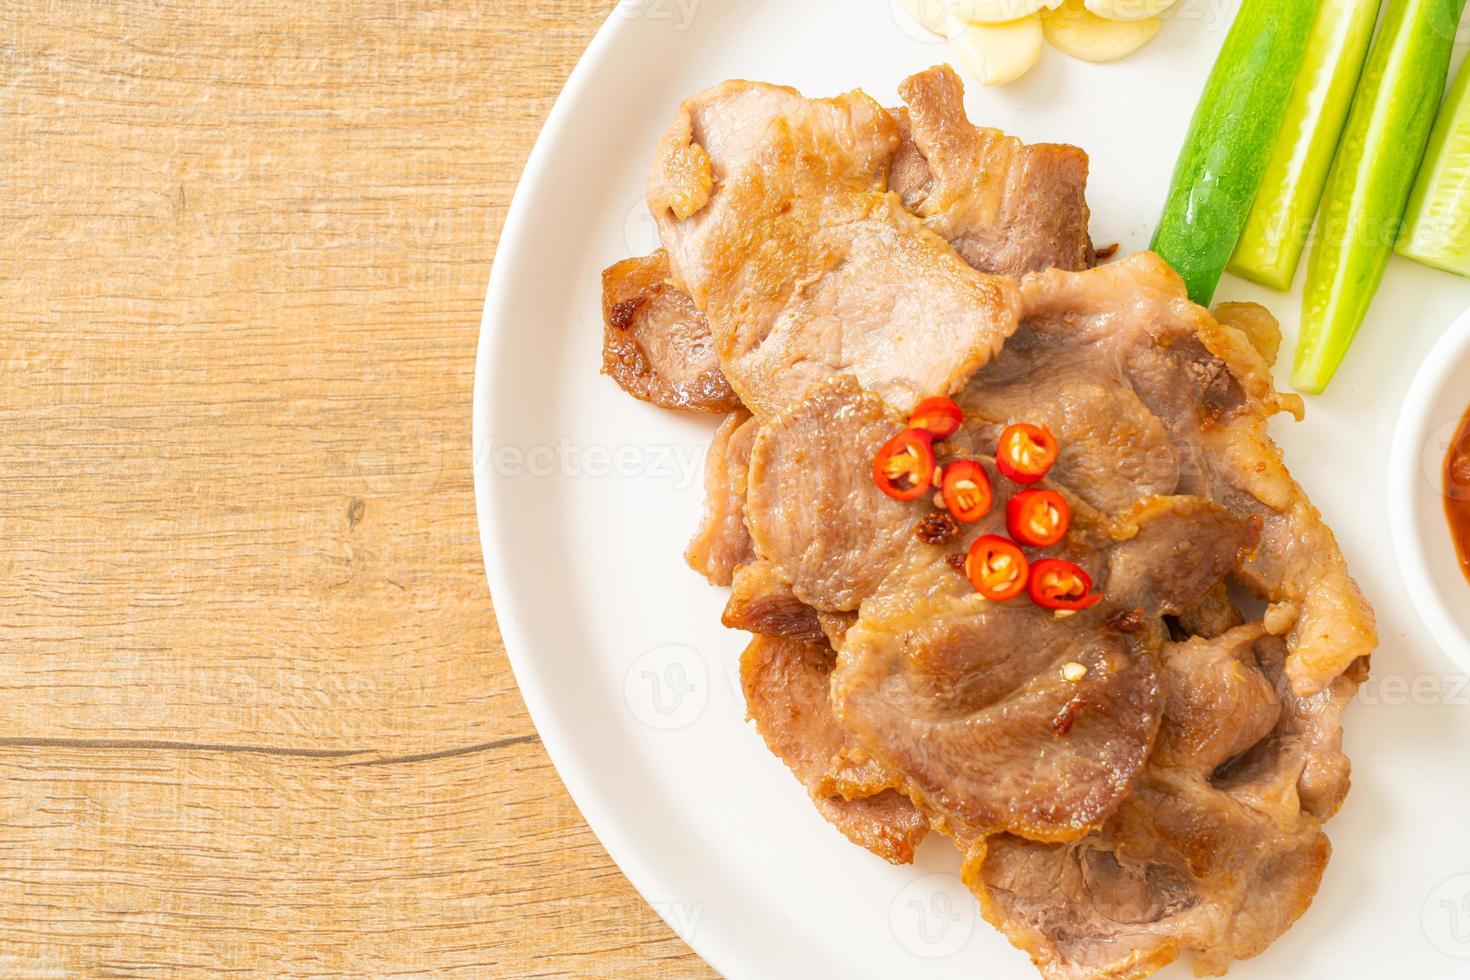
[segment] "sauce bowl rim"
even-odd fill
[[[1454,321],[1431,349],[1410,385],[1395,426],[1390,456],[1388,506],[1393,543],[1400,573],[1417,614],[1440,649],[1460,670],[1470,672],[1470,631],[1453,614],[1443,588],[1431,570],[1430,551],[1454,547],[1443,506],[1441,486],[1433,497],[1433,506],[1425,506],[1422,487],[1426,477],[1423,466],[1426,445],[1436,427],[1444,422],[1433,409],[1458,376],[1470,380],[1470,308]],[[1470,411],[1470,390],[1465,391],[1466,404],[1458,409],[1457,421]],[[1470,590],[1470,584],[1463,577],[1451,586]]]

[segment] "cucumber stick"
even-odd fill
[[[1195,303],[1208,305],[1241,234],[1274,145],[1303,59],[1320,0],[1243,0],[1207,83],[1180,155],[1152,246],[1183,278]]]
[[[1279,291],[1290,289],[1326,183],[1330,167],[1369,48],[1381,0],[1322,0],[1275,146],[1229,268],[1231,272]]]
[[[1460,71],[1441,110],[1411,197],[1397,251],[1408,258],[1464,276],[1470,276],[1470,61]]]
[[[1318,393],[1326,388],[1361,325],[1387,266],[1444,88],[1457,25],[1466,0],[1387,0],[1379,32],[1370,52],[1329,177],[1319,218],[1318,239],[1309,261],[1300,334],[1292,383],[1303,392]]]

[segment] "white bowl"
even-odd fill
[[[1454,322],[1427,356],[1407,394],[1395,429],[1389,472],[1389,514],[1397,560],[1411,598],[1422,621],[1444,653],[1462,670],[1470,673],[1470,583],[1461,569],[1444,510],[1443,466],[1449,446],[1470,404],[1470,314],[1468,310]]]

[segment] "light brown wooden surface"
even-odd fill
[[[0,780],[0,976],[176,974],[224,969],[271,974],[404,974],[461,968],[478,976],[702,976],[710,973],[633,892],[583,823],[537,742],[499,643],[479,556],[470,471],[470,395],[481,300],[504,210],[545,112],[612,0],[191,0],[0,0]]]

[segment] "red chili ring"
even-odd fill
[[[926,431],[910,428],[903,431],[885,443],[874,458],[873,469],[875,483],[885,494],[896,500],[907,501],[919,498],[932,488],[935,459],[932,448],[932,435]]]
[[[1013,481],[1025,485],[1033,484],[1043,479],[1055,464],[1059,455],[1059,447],[1056,438],[1046,427],[1022,423],[1006,426],[999,437],[996,455],[997,466],[1001,473]]]
[[[936,396],[921,400],[915,408],[909,420],[909,427],[927,431],[937,440],[947,439],[959,430],[963,420],[963,413],[958,404],[948,397]]]
[[[985,517],[991,510],[993,498],[989,475],[979,462],[969,459],[960,459],[946,463],[943,470],[942,487],[942,497],[946,507],[956,519],[966,523],[974,523]]]
[[[1019,543],[1034,547],[1049,547],[1061,541],[1069,529],[1071,516],[1069,506],[1062,495],[1053,490],[1033,489],[1019,492],[1008,501],[1006,511],[1008,533]]]
[[[979,538],[972,544],[965,562],[965,573],[977,592],[990,601],[1004,602],[1019,596],[1027,587],[1030,571],[1030,566],[1023,552],[1014,542],[996,535],[987,535]]]
[[[1101,594],[1092,593],[1092,581],[1087,573],[1074,563],[1056,559],[1044,559],[1033,564],[1027,588],[1030,596],[1037,605],[1052,610],[1075,612],[1088,608],[1103,599]]]

